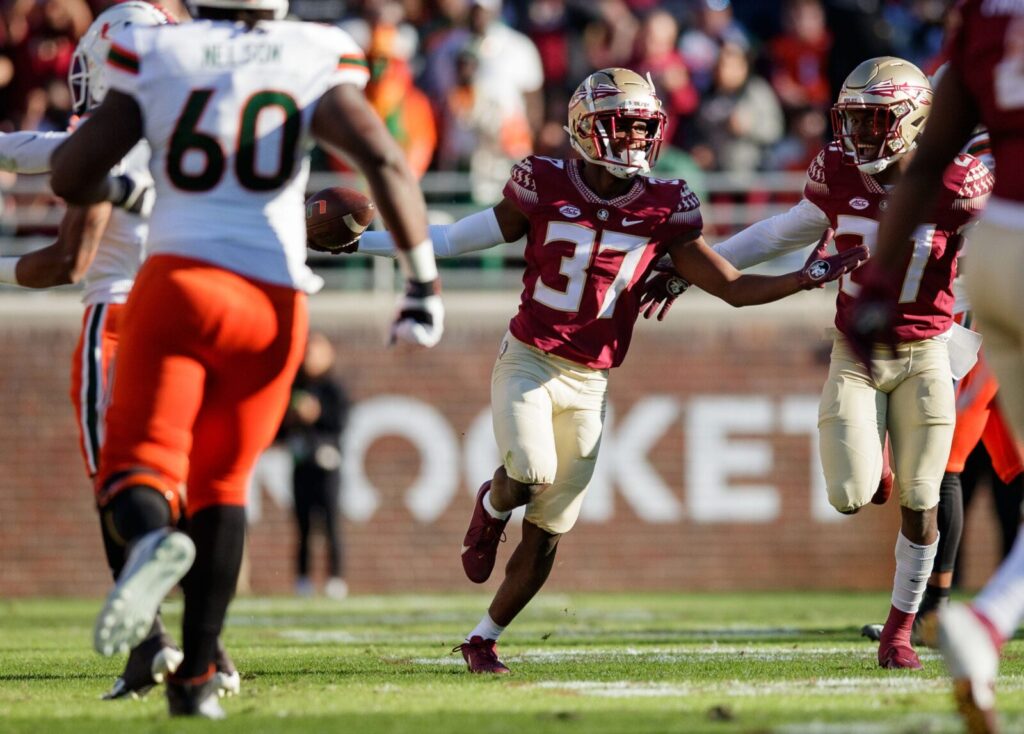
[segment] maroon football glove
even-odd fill
[[[855,355],[866,367],[870,374],[872,370],[873,350],[876,344],[884,344],[895,355],[897,340],[893,331],[893,324],[895,317],[898,288],[886,274],[869,265],[861,278],[860,290],[853,303],[847,341]]]
[[[844,274],[856,269],[869,257],[869,252],[866,246],[861,245],[833,255],[827,255],[827,248],[834,235],[834,229],[828,228],[823,234],[817,245],[805,263],[803,269],[798,273],[802,289],[822,287],[827,283],[836,280]]]
[[[690,287],[690,283],[676,273],[671,262],[657,264],[645,283],[641,295],[640,308],[644,318],[649,319],[657,313],[657,321],[662,321],[669,311],[676,298]]]

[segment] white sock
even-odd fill
[[[938,539],[929,545],[920,545],[912,543],[900,532],[895,546],[896,568],[893,587],[892,604],[897,610],[916,615],[923,597],[928,579],[931,573],[937,551]]]
[[[478,624],[466,638],[467,643],[473,637],[478,636],[486,640],[497,640],[505,628],[496,624],[486,612]]]
[[[1024,526],[1022,526],[1011,551],[973,603],[974,607],[983,614],[993,623],[1004,639],[1010,639],[1014,634],[1024,614]]]
[[[505,520],[511,515],[511,511],[502,512],[495,509],[492,504],[490,499],[491,495],[491,490],[489,489],[484,495],[482,502],[484,508],[494,519]]]

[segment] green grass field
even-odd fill
[[[233,603],[225,640],[242,674],[242,695],[224,702],[230,719],[223,722],[169,720],[159,691],[140,701],[101,702],[98,698],[120,670],[121,658],[103,659],[89,649],[91,623],[99,601],[32,600],[0,602],[0,732],[182,732],[386,732],[505,732],[527,734],[550,732],[696,732],[801,734],[815,732],[930,734],[960,731],[940,658],[923,649],[924,672],[882,671],[875,664],[875,646],[857,635],[863,622],[880,621],[889,604],[886,594],[767,594],[550,594],[539,597],[502,639],[502,657],[515,674],[500,679],[471,676],[450,649],[475,622],[487,602],[483,596],[436,596],[355,597],[343,602],[242,598]],[[1024,731],[1024,640],[1008,645],[1000,682],[1000,702],[1008,732]],[[173,600],[166,607],[168,622],[177,627],[181,602]]]

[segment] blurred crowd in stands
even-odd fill
[[[696,168],[707,171],[803,170],[829,132],[828,109],[845,75],[862,59],[883,54],[901,55],[930,72],[938,62],[949,0],[507,0],[291,0],[291,13],[302,19],[337,24],[352,34],[367,52],[372,78],[366,94],[408,154],[417,174],[428,170],[469,172],[473,199],[482,203],[497,200],[511,163],[527,154],[566,155],[568,143],[564,130],[567,100],[580,80],[593,69],[620,65],[651,74],[671,120],[658,173],[684,176]],[[71,112],[66,76],[76,42],[108,0],[5,0],[0,28],[0,130],[65,128]],[[344,170],[344,163],[321,153],[316,167]],[[180,0],[162,4],[180,18],[187,14]]]

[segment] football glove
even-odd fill
[[[408,281],[405,293],[399,300],[398,311],[390,332],[390,344],[402,343],[427,348],[435,346],[440,340],[443,333],[444,309],[440,295],[440,281],[439,279],[426,283]]]
[[[657,263],[643,286],[641,293],[640,309],[645,319],[649,319],[657,313],[657,321],[663,321],[676,299],[689,288],[691,284],[676,273],[671,262]]]
[[[155,199],[155,191],[152,184],[138,181],[126,173],[108,178],[109,188],[108,199],[112,204],[129,212],[144,217],[148,217],[152,210]]]
[[[897,287],[890,278],[876,268],[868,266],[861,281],[860,290],[853,303],[847,341],[852,351],[871,374],[873,363],[873,350],[878,343],[884,346],[895,356],[897,340],[893,328],[896,313]]]
[[[868,259],[870,252],[864,244],[833,255],[827,255],[827,248],[834,235],[834,229],[828,228],[823,234],[817,245],[798,274],[801,289],[809,289],[821,287],[830,282],[855,269]]]

